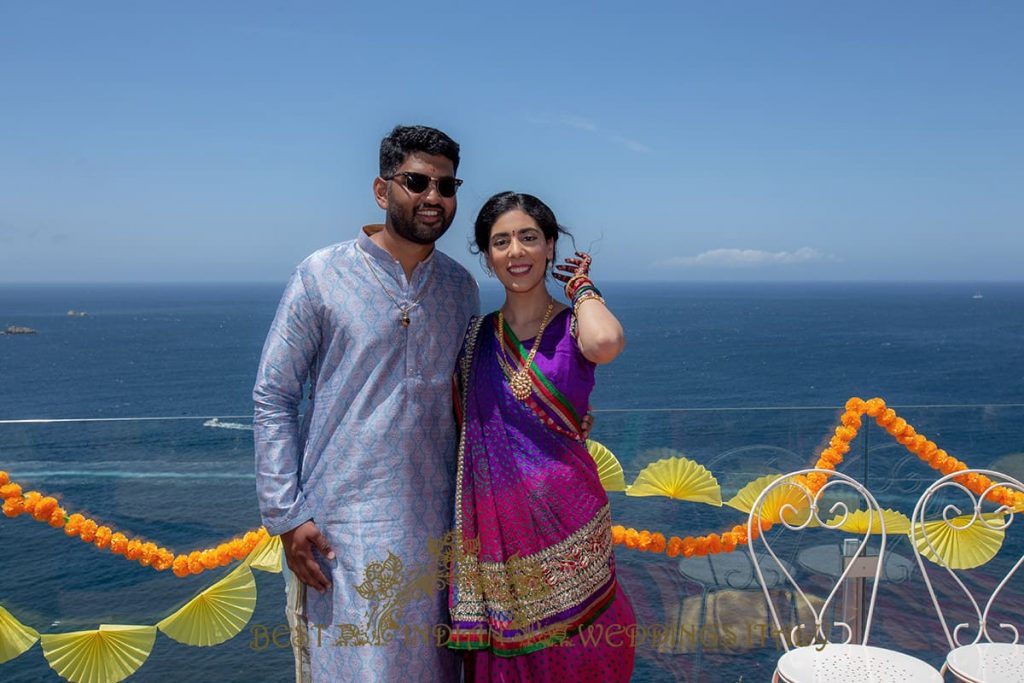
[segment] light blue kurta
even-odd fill
[[[314,681],[373,680],[458,681],[458,660],[428,635],[435,625],[448,623],[444,591],[423,591],[408,583],[428,558],[427,539],[443,537],[451,523],[456,443],[450,384],[455,360],[468,320],[479,310],[479,292],[471,275],[451,258],[436,250],[416,267],[409,283],[400,264],[363,233],[356,239],[319,250],[300,264],[288,283],[266,341],[254,391],[257,492],[264,525],[271,534],[279,534],[312,519],[328,539],[337,556],[333,562],[320,559],[334,586],[324,594],[307,591],[306,615],[313,628],[309,651]],[[369,269],[364,253],[386,289],[403,306],[419,301],[409,312],[410,326],[401,326],[401,313]],[[297,414],[304,392],[316,393],[301,425]]]

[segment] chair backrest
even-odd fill
[[[964,582],[969,573],[987,573],[976,568],[987,562],[1003,545],[1005,535],[1014,520],[1015,512],[1024,512],[1024,485],[1013,477],[993,470],[969,469],[945,476],[931,484],[920,497],[912,515],[911,538],[916,558],[933,604],[951,649],[983,640],[994,642],[989,629],[992,609],[997,606],[1004,588],[1014,576],[1024,560],[1024,551],[1016,559],[990,592],[972,580],[973,590]],[[930,572],[941,576],[943,571],[951,577],[956,589],[943,591],[944,600],[940,600]],[[954,624],[946,612],[952,612],[954,598],[958,608],[974,616]],[[1018,627],[1012,624],[998,623],[998,627],[1012,634],[1013,644],[1019,641]],[[990,553],[971,552],[980,543],[987,545]],[[990,574],[979,583],[992,585]],[[1012,610],[1019,614],[1019,605]]]
[[[822,533],[821,529],[857,528],[861,531],[845,531],[846,535],[858,537],[855,558],[863,557],[871,536],[879,539],[877,560],[873,564],[873,576],[861,642],[867,643],[880,576],[883,566],[886,540],[885,521],[877,501],[863,485],[845,474],[824,469],[804,469],[781,476],[763,490],[752,506],[747,525],[748,549],[775,628],[784,649],[811,644],[823,644],[830,641],[834,627],[839,627],[845,635],[839,642],[850,643],[858,629],[843,621],[825,621],[831,610],[835,610],[837,593],[858,564],[851,561],[837,567],[830,579],[835,581],[824,600],[810,597],[796,580],[797,571],[776,553],[785,542],[786,531],[796,532],[806,530],[811,534]],[[783,612],[793,615],[793,623],[785,624],[779,615]],[[811,482],[825,479],[825,483],[816,488]],[[766,534],[768,523],[774,531]],[[790,603],[795,598],[795,610]],[[830,551],[835,547],[822,546]]]

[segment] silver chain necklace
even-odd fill
[[[407,328],[410,324],[411,320],[409,316],[409,312],[419,305],[426,293],[428,284],[433,273],[433,269],[428,273],[427,278],[423,285],[424,293],[417,299],[406,306],[402,306],[397,299],[393,296],[377,273],[368,255],[362,247],[357,243],[356,246],[371,273],[385,294],[399,310],[401,315],[400,320],[401,326]]]

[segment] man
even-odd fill
[[[254,391],[257,491],[264,525],[271,534],[281,534],[289,569],[289,607],[294,639],[309,654],[296,657],[297,678],[320,681],[458,681],[458,658],[435,639],[436,625],[447,623],[445,593],[416,580],[416,566],[428,561],[428,542],[446,534],[452,517],[456,436],[452,415],[450,383],[459,346],[470,317],[479,310],[479,291],[470,273],[434,247],[455,216],[459,146],[443,132],[422,126],[398,126],[381,143],[379,176],[373,182],[374,199],[386,213],[385,226],[367,226],[356,239],[318,250],[299,265],[286,288],[265,344]],[[308,380],[311,400],[300,426],[297,413]]]

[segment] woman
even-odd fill
[[[590,257],[582,253],[558,267],[571,307],[554,301],[545,279],[561,229],[550,209],[534,196],[505,192],[488,199],[475,222],[475,243],[507,293],[502,309],[471,322],[457,368],[458,407],[461,426],[456,495],[455,548],[449,595],[452,623],[451,647],[467,650],[466,681],[628,681],[633,667],[633,609],[616,583],[608,501],[580,426],[594,382],[595,364],[611,362],[624,348],[623,329],[588,276]]]

